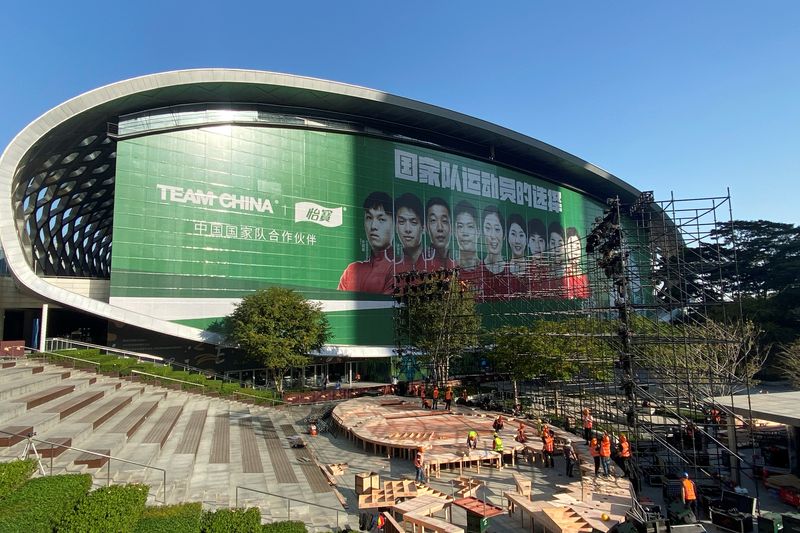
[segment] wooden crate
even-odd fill
[[[355,474],[355,492],[360,495],[369,493],[373,490],[381,489],[380,484],[379,474],[372,472],[363,472]]]

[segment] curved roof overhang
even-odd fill
[[[412,138],[420,138],[449,150],[525,171],[585,193],[601,201],[617,195],[624,203],[633,203],[641,192],[616,177],[583,160],[540,141],[485,121],[439,107],[365,88],[329,81],[269,72],[226,69],[197,69],[154,74],[122,81],[84,93],[52,109],[34,121],[15,137],[0,157],[0,201],[6,207],[0,210],[0,239],[10,272],[21,285],[45,299],[109,319],[195,341],[220,342],[220,338],[210,333],[115,307],[53,286],[38,276],[27,259],[26,245],[17,223],[14,195],[15,179],[28,168],[33,168],[51,154],[69,150],[81,136],[107,132],[108,123],[116,121],[119,116],[179,104],[204,103],[256,103],[329,116],[363,117],[366,122],[385,125]]]

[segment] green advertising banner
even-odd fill
[[[305,130],[232,126],[216,126],[139,137],[118,142],[111,286],[111,304],[201,328],[230,313],[238,297],[271,284],[291,287],[320,302],[330,318],[337,345],[369,347],[392,345],[391,290],[396,272],[458,267],[485,301],[521,299],[537,290],[531,259],[548,253],[565,256],[562,280],[553,292],[553,298],[585,300],[592,297],[588,277],[583,273],[580,241],[605,206],[576,192],[518,172],[436,150],[362,136]]]

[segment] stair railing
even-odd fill
[[[239,495],[240,489],[243,491],[249,491],[258,493],[279,498],[286,500],[287,506],[287,520],[291,520],[291,502],[295,502],[300,504],[307,505],[329,510],[336,511],[336,525],[337,529],[340,529],[339,513],[343,513],[347,515],[346,511],[323,505],[312,502],[306,501],[284,496],[261,490],[243,486],[236,486],[236,507],[239,508]]]

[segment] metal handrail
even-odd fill
[[[46,339],[45,345],[50,345],[50,350],[54,351],[53,344],[64,344],[71,348],[74,345],[86,348],[96,349],[107,352],[110,355],[121,355],[125,357],[130,357],[147,360],[153,362],[165,362],[163,357],[135,352],[99,345],[57,337],[54,338]]]
[[[97,361],[92,361],[65,355],[53,352],[45,351],[36,351],[35,353],[39,354],[43,354],[47,356],[61,357],[64,358],[69,359],[73,361],[78,361],[83,363],[87,363],[92,366],[98,365]]]
[[[236,485],[236,495],[235,500],[237,509],[239,506],[239,490],[241,489],[275,497],[287,500],[287,520],[291,520],[291,502],[293,501],[301,504],[313,506],[329,510],[336,511],[337,522],[335,527],[340,528],[339,517],[339,513],[346,513],[346,511],[323,505],[280,495],[261,490],[243,486]]]
[[[131,374],[135,374],[139,375],[148,376],[154,378],[158,380],[166,380],[180,383],[200,387],[204,392],[205,388],[205,385],[184,380],[163,376],[158,375],[140,371],[133,369],[135,370],[131,370]]]
[[[33,437],[33,434],[26,434],[9,432],[0,430],[2,434],[20,437],[27,440],[50,445],[50,449],[57,448],[61,448],[73,450],[83,453],[87,453],[95,456],[108,458],[107,481],[107,486],[111,486],[111,477],[110,470],[112,461],[117,461],[145,468],[159,471],[162,473],[163,489],[163,500],[160,502],[166,504],[166,492],[167,488],[166,481],[166,475],[167,471],[164,469],[97,452],[63,444],[53,442]],[[53,456],[51,452],[50,463],[50,475],[53,475]],[[41,457],[37,454],[40,467],[41,465]]]

